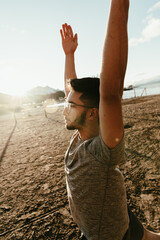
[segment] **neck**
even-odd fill
[[[97,136],[99,135],[99,128],[98,124],[97,126],[93,125],[95,126],[86,127],[82,129],[80,129],[78,130],[80,137],[82,140],[86,140]]]

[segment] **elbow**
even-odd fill
[[[100,100],[101,102],[105,102],[110,105],[117,103],[117,104],[120,103],[121,103],[121,94],[120,93],[118,94],[113,95],[115,94],[109,94],[105,95],[101,94],[103,95],[100,94]]]
[[[101,72],[100,79],[100,96],[104,98],[110,99],[121,98],[121,87],[123,80],[123,75],[115,72],[114,70],[114,76],[110,71],[106,73]]]
[[[100,97],[104,99],[121,99],[121,90],[120,85],[117,86],[116,84],[104,85],[102,85],[104,84],[100,85]]]

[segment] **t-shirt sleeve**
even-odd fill
[[[124,135],[123,137],[119,144],[115,147],[111,149],[105,144],[101,136],[101,135],[98,136],[92,139],[92,141],[90,141],[87,147],[87,151],[88,151],[95,157],[97,161],[99,161],[104,164],[106,164],[109,166],[114,166],[119,165],[125,162],[124,151]]]

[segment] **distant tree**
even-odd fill
[[[48,97],[53,98],[56,100],[60,100],[60,98],[64,98],[65,96],[65,95],[64,91],[57,91],[54,93],[50,94],[50,96]]]

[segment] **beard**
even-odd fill
[[[66,124],[66,128],[69,130],[75,130],[75,129],[79,130],[83,127],[84,127],[86,120],[86,115],[87,111],[85,111],[80,115],[82,116],[80,116],[72,122],[70,124]]]

